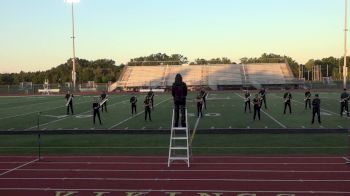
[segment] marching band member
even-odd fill
[[[65,96],[66,100],[67,100],[66,104],[67,110],[67,115],[69,115],[69,107],[71,111],[72,116],[74,114],[73,109],[73,98],[74,96],[69,90]]]
[[[313,110],[312,114],[313,112],[312,123],[311,121],[312,125],[314,122],[314,118],[317,113],[318,119],[318,123],[321,124],[320,113],[320,106],[321,100],[320,102],[319,95],[317,94],[315,94],[315,97],[312,102]]]
[[[151,111],[152,103],[151,98],[147,95],[144,101],[145,113],[145,121],[147,121],[147,114],[150,122],[151,120],[152,122],[151,118]]]
[[[305,107],[305,111],[307,108],[308,105],[310,110],[311,108],[311,93],[309,88],[308,88],[305,93],[305,99],[304,97]]]
[[[266,98],[266,91],[263,87],[259,92],[260,97],[261,101],[261,106],[259,107],[262,107],[263,102],[265,106],[265,109],[267,109]]]
[[[290,114],[292,113],[291,106],[291,102],[292,96],[290,92],[288,91],[284,94],[283,99],[284,97],[284,114],[286,114],[286,110],[287,106],[288,106]]]
[[[340,115],[343,116],[343,112],[346,112],[348,117],[349,117],[348,103],[350,99],[350,95],[347,92],[346,88],[345,87],[343,93],[342,93],[340,98],[341,98],[340,102],[341,104],[341,108]]]
[[[198,117],[203,117],[203,111],[202,113],[203,103],[203,98],[201,94],[202,93],[199,93],[196,98],[197,108],[197,117],[200,118]]]
[[[152,91],[152,87],[148,93],[148,96],[150,99],[152,106],[152,110],[154,110],[154,92]]]
[[[206,98],[207,94],[204,89],[203,87],[200,92],[200,94],[203,100],[204,108],[207,109],[206,102]]]
[[[245,107],[244,111],[246,112],[247,108],[248,105],[249,108],[249,113],[251,113],[251,108],[250,104],[251,102],[250,97],[251,95],[247,89],[244,96],[245,98],[244,103],[245,101]]]
[[[254,112],[253,120],[255,120],[256,116],[257,113],[258,116],[259,121],[260,119],[260,115],[261,101],[261,97],[260,99],[258,94],[256,94],[254,100],[253,98]]]
[[[135,111],[135,114],[137,114],[137,108],[136,107],[137,99],[135,95],[134,95],[130,98],[131,108],[131,114],[133,115]]]
[[[107,101],[104,102],[103,101],[106,99],[107,99],[107,95],[105,91],[104,90],[100,96],[101,102],[103,102],[104,103],[101,105],[101,110],[103,114],[104,108],[107,113]]]
[[[93,108],[93,123],[95,126],[95,119],[97,114],[100,124],[100,125],[102,124],[101,121],[100,114],[99,110],[101,106],[99,102],[98,103],[98,99],[96,96],[93,101],[93,106],[92,104]]]

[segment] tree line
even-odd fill
[[[276,54],[269,54],[265,53],[258,57],[249,58],[245,57],[240,59],[240,64],[259,63],[284,63],[287,61],[295,77],[298,77],[300,66],[304,67],[305,75],[307,71],[311,71],[313,66],[317,65],[321,65],[321,70],[323,78],[327,74],[326,70],[328,66],[328,74],[334,79],[341,79],[342,75],[339,67],[343,67],[343,58],[328,57],[321,59],[311,59],[304,65],[298,64],[293,58]],[[119,77],[125,65],[116,65],[115,61],[110,59],[100,59],[92,61],[77,58],[76,61],[77,79],[77,83],[85,83],[88,81],[92,81],[99,83],[115,82]],[[65,63],[59,65],[46,71],[27,72],[0,74],[0,85],[7,85],[18,84],[21,82],[33,82],[33,84],[43,84],[46,78],[51,83],[60,83],[71,82],[72,59],[68,59]],[[208,59],[202,58],[196,58],[193,62],[189,62],[186,56],[179,54],[174,54],[168,55],[164,53],[156,53],[148,56],[144,56],[131,59],[127,64],[129,66],[168,65],[176,65],[187,64],[192,65],[215,64],[237,64],[226,57]],[[350,62],[350,57],[347,57],[347,62]]]

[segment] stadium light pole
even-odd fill
[[[346,88],[347,71],[347,61],[346,63],[347,55],[347,30],[348,32],[347,23],[347,8],[348,4],[347,0],[345,0],[345,15],[344,32],[344,57],[343,74],[343,87]]]
[[[80,0],[64,0],[64,2],[69,3],[71,4],[71,8],[72,22],[72,40],[73,54],[72,63],[73,67],[72,68],[72,78],[73,88],[75,91],[76,83],[76,67],[75,46],[75,36],[74,19],[74,4],[80,2]]]

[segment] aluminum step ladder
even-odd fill
[[[188,167],[190,167],[190,159],[189,138],[189,133],[188,124],[187,113],[187,109],[185,109],[185,117],[186,127],[174,127],[174,125],[175,111],[173,110],[172,120],[171,127],[170,143],[169,147],[168,166],[170,168],[170,164],[174,161],[181,160],[186,162]],[[180,118],[178,119],[181,119],[181,111],[180,114]],[[181,125],[181,123],[178,124]]]

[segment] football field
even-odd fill
[[[126,94],[120,95],[110,95],[108,103],[108,112],[101,113],[102,125],[92,123],[92,102],[93,96],[75,96],[73,103],[74,107],[74,115],[66,115],[65,99],[61,96],[34,96],[0,97],[0,130],[4,131],[9,130],[37,130],[39,121],[39,130],[84,129],[130,129],[155,130],[170,129],[173,104],[172,98],[170,94],[156,94],[152,114],[152,122],[144,121],[144,114],[143,101],[145,95],[141,94],[136,95],[138,99],[137,106],[137,114],[132,116],[129,100],[131,96]],[[229,129],[237,128],[241,129],[258,128],[266,129],[273,128],[314,128],[337,129],[347,129],[350,127],[349,118],[345,116],[340,117],[339,93],[320,93],[321,103],[321,126],[316,122],[312,125],[311,123],[312,113],[310,109],[304,110],[304,97],[303,93],[292,93],[293,97],[292,106],[292,114],[287,113],[283,114],[284,103],[282,97],[284,92],[270,93],[267,96],[267,103],[268,109],[262,108],[261,115],[261,121],[257,120],[253,121],[253,106],[252,113],[244,113],[243,93],[231,92],[210,92],[207,99],[207,110],[204,110],[204,117],[199,120],[198,130],[205,129]],[[188,117],[191,130],[197,120],[196,104],[194,100],[196,94],[190,94],[187,99]]]

